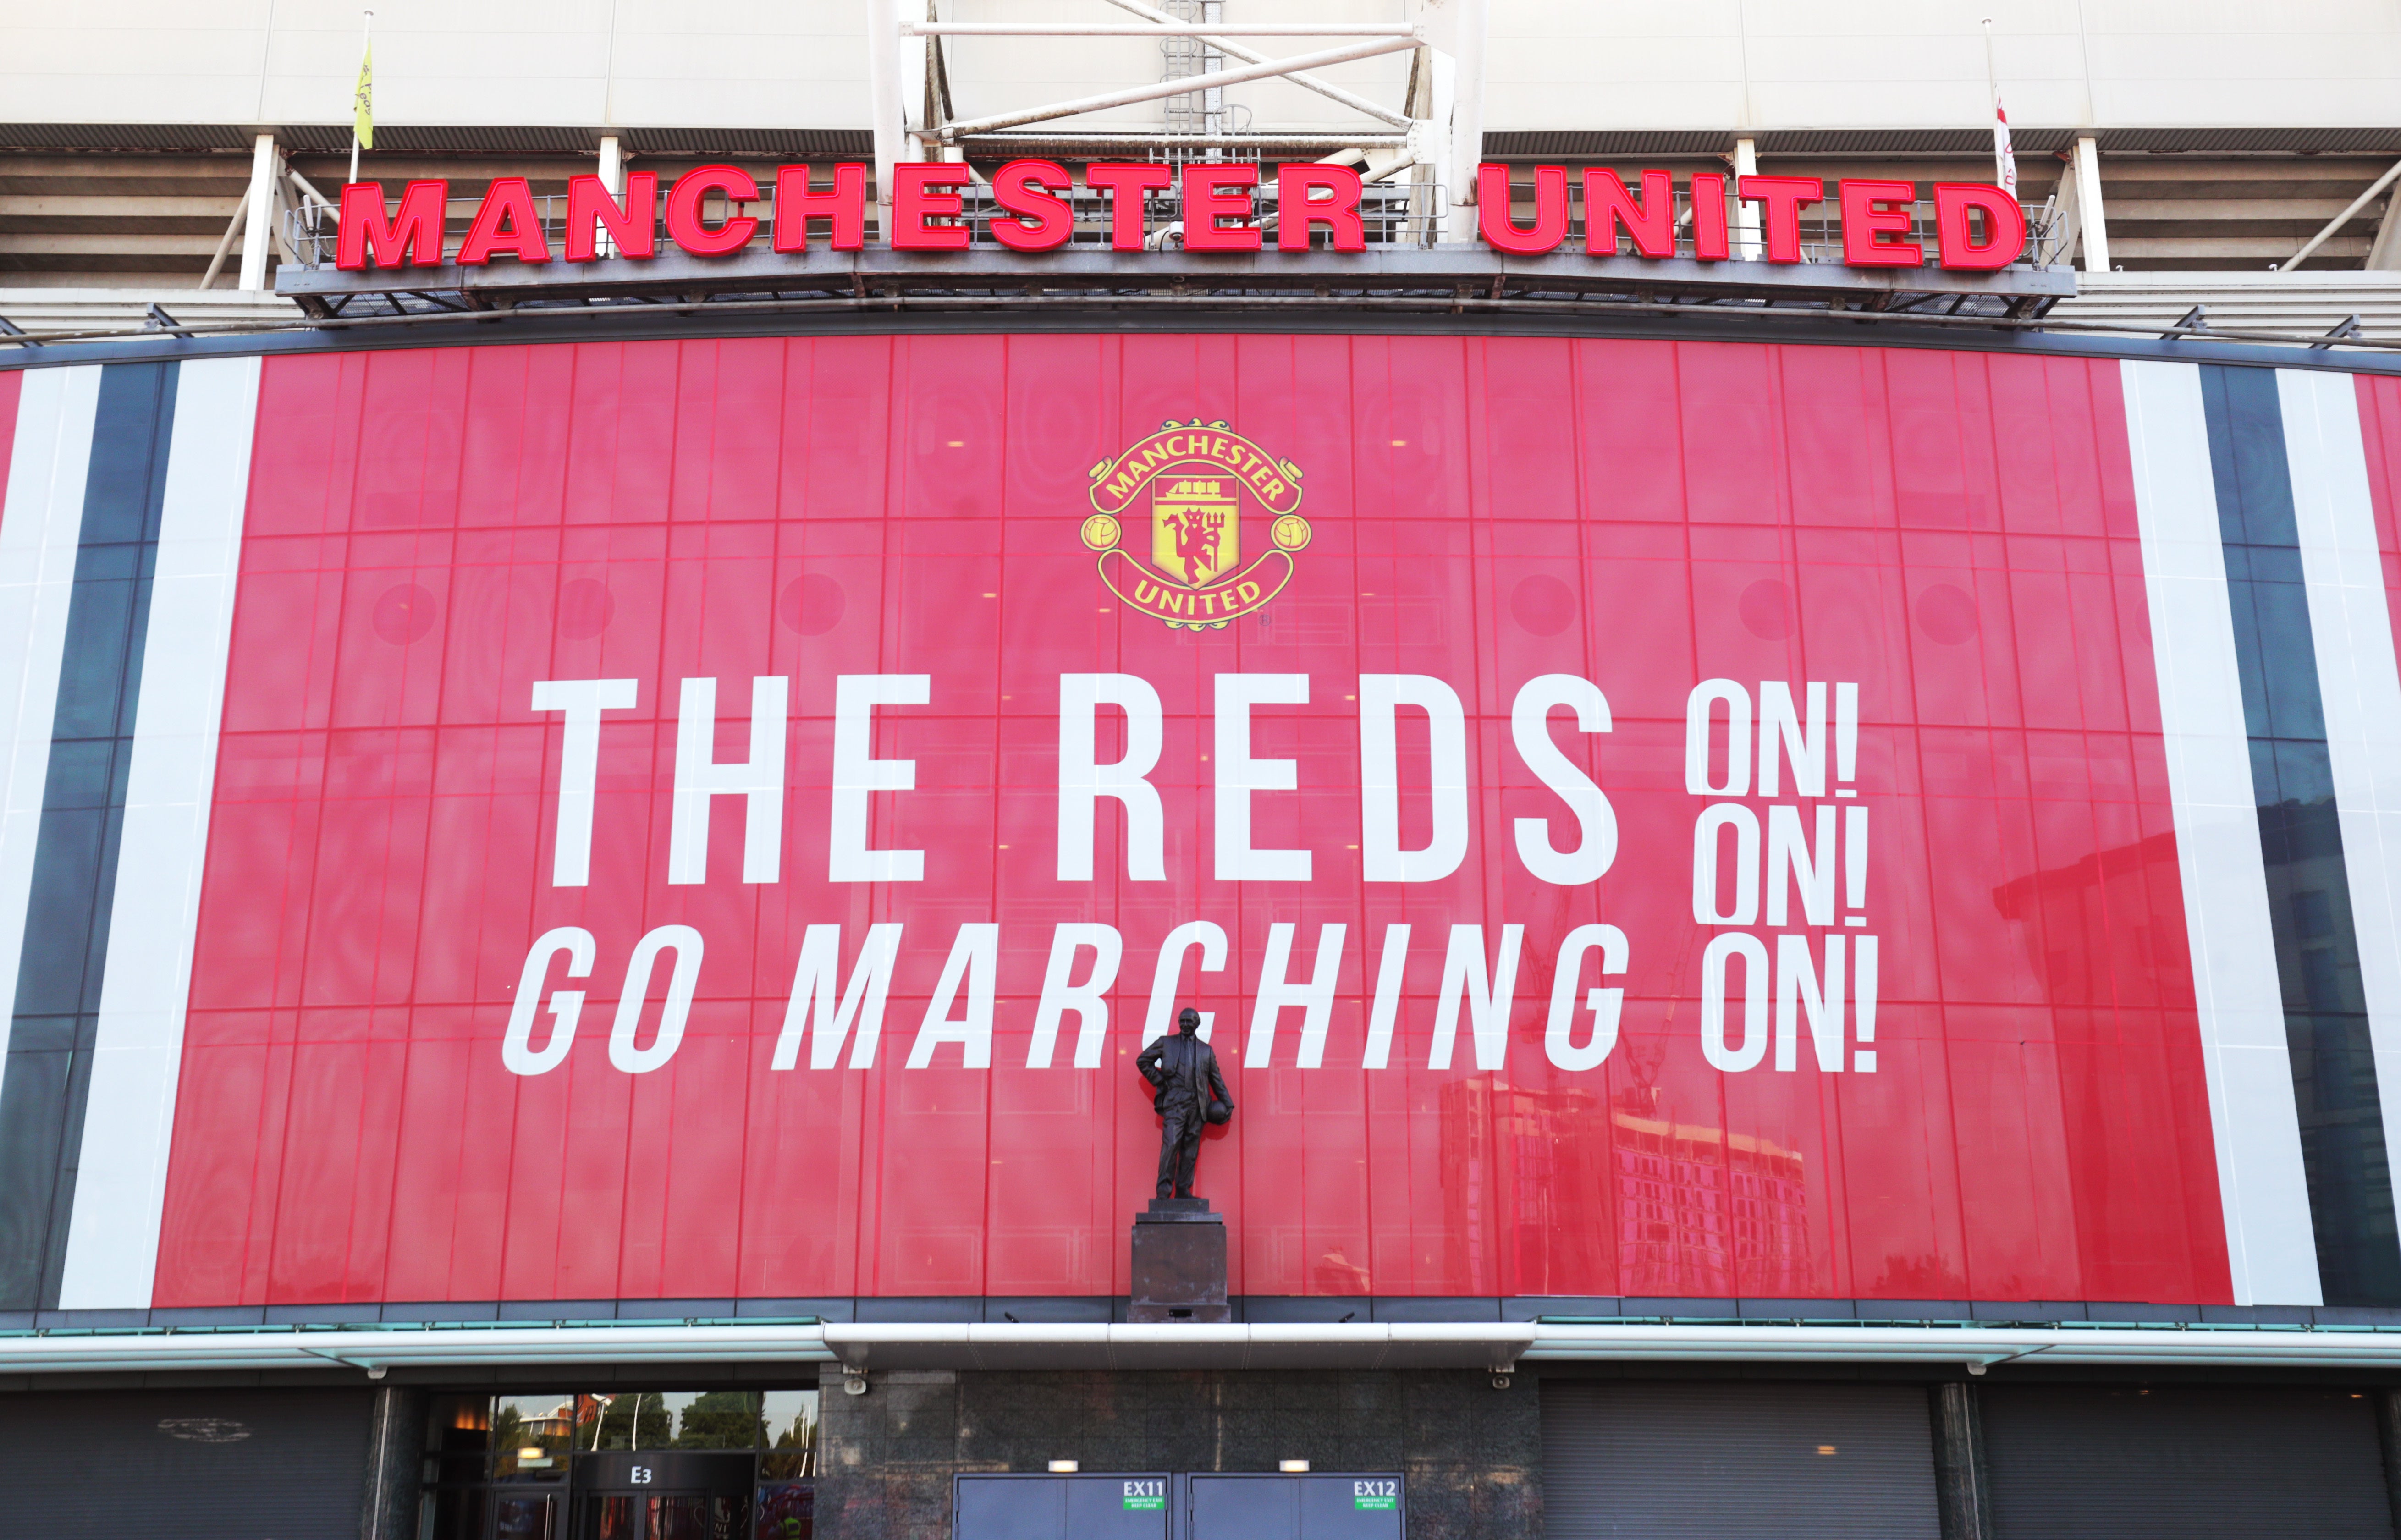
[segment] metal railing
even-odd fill
[[[2040,267],[2063,264],[2072,233],[2065,217],[2048,204],[2019,204],[2027,227],[2025,245],[2018,259]],[[1841,264],[1845,261],[1842,221],[1831,196],[1803,213],[1799,223],[1802,262]],[[1883,206],[1894,213],[1908,212],[1911,226],[1906,235],[1885,236],[1887,244],[1905,240],[1920,245],[1924,266],[1939,266],[1939,240],[1933,200],[1922,199],[1905,205],[1896,201]],[[1570,177],[1570,227],[1563,249],[1583,249],[1587,226],[1580,178]],[[1680,189],[1675,196],[1676,255],[1694,255],[1691,194]],[[1738,211],[1730,199],[1728,224],[1734,256],[1758,259],[1763,254],[1755,227],[1748,237],[1736,217]],[[1532,220],[1530,200],[1515,211],[1522,226]],[[1629,238],[1620,230],[1616,250],[1628,254],[1635,250]],[[1982,214],[1974,214],[1974,228],[1983,235]]]

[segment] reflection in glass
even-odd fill
[[[640,1391],[585,1396],[577,1410],[577,1449],[614,1451],[670,1449],[729,1450],[756,1448],[761,1442],[760,1393],[748,1391],[679,1392]]]
[[[759,1491],[755,1540],[814,1540],[814,1478],[764,1485]]]
[[[1599,1191],[1613,1191],[1619,1225],[1616,1252],[1628,1294],[1696,1297],[1804,1297],[1811,1284],[1805,1162],[1803,1154],[1761,1136],[1675,1120],[1653,1086],[1663,1048],[1656,1038],[1628,1040],[1623,1059],[1633,1080],[1606,1106],[1596,1093],[1578,1086],[1516,1087],[1462,1079],[1441,1088],[1442,1183],[1450,1275],[1475,1282],[1481,1258],[1516,1250],[1516,1276],[1541,1279],[1546,1265],[1576,1277],[1598,1272],[1607,1254],[1602,1236],[1572,1222]],[[1321,1286],[1334,1281],[1338,1253],[1319,1262]],[[1328,1292],[1368,1292],[1364,1275],[1353,1286]]]
[[[549,1395],[495,1396],[490,1412],[490,1446],[492,1450],[495,1479],[525,1481],[563,1480],[576,1424],[577,1398],[571,1395]]]
[[[764,1435],[760,1478],[762,1482],[787,1481],[815,1476],[818,1392],[812,1390],[769,1391],[763,1396],[762,1419]]]
[[[550,1495],[528,1498],[511,1497],[500,1499],[494,1506],[493,1540],[556,1540],[558,1501]]]
[[[636,1540],[638,1509],[643,1500],[631,1497],[613,1496],[601,1499],[596,1506],[585,1511],[592,1516],[585,1519],[584,1540]]]
[[[723,1495],[652,1497],[649,1501],[649,1540],[739,1540],[743,1499]]]

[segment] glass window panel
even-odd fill
[[[756,1448],[761,1440],[760,1393],[748,1391],[632,1391],[590,1397],[577,1448],[609,1450],[688,1449],[696,1450],[745,1450]]]
[[[575,1447],[581,1450],[616,1451],[665,1447],[671,1432],[671,1422],[657,1392],[623,1392],[594,1395],[584,1399]]]
[[[426,1492],[421,1506],[418,1540],[487,1540],[485,1519],[487,1492],[475,1489]]]
[[[495,1479],[514,1481],[563,1480],[568,1454],[577,1425],[578,1400],[570,1394],[495,1396],[489,1418]]]
[[[436,1396],[428,1404],[426,1451],[431,1454],[446,1457],[473,1455],[479,1464],[488,1448],[491,1404],[488,1396]]]
[[[758,1493],[757,1520],[754,1540],[814,1540],[814,1479],[803,1479],[762,1484]]]
[[[761,1480],[785,1481],[814,1476],[818,1409],[817,1390],[768,1391],[763,1397],[764,1451],[761,1462]]]
[[[450,1486],[478,1484],[486,1479],[487,1473],[487,1457],[483,1451],[470,1454],[452,1454],[430,1457],[425,1461],[424,1474],[428,1482]]]
[[[638,1506],[642,1499],[611,1495],[584,1510],[589,1516],[584,1519],[583,1540],[634,1540],[638,1527]]]
[[[673,1418],[672,1448],[697,1450],[747,1450],[756,1448],[761,1440],[761,1394],[751,1391],[714,1391],[703,1393],[665,1393],[661,1397]]]
[[[552,1496],[544,1495],[537,1497],[501,1496],[494,1505],[493,1540],[558,1540],[559,1501]]]
[[[739,1497],[714,1495],[654,1497],[650,1499],[650,1540],[740,1540],[740,1518],[746,1501]]]

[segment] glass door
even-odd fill
[[[581,1521],[575,1540],[741,1540],[748,1497],[725,1492],[644,1494],[589,1492],[580,1495]]]

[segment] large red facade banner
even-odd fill
[[[266,370],[156,1302],[1113,1295],[1126,1289],[1125,1223],[1150,1190],[1157,1126],[1132,1057],[1173,1004],[1202,1008],[1241,1110],[1203,1148],[1200,1189],[1229,1216],[1236,1294],[2224,1300],[2230,1289],[2115,364],[1916,351],[1461,337],[943,336],[474,348],[273,358]]]

